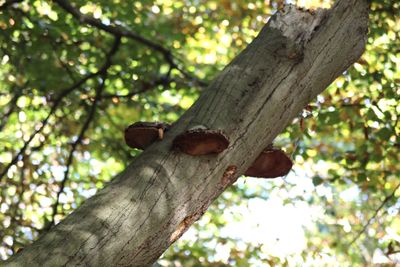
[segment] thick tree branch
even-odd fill
[[[368,16],[366,0],[339,0],[331,10],[302,11],[289,6],[274,16],[250,45],[228,65],[201,95],[197,101],[172,127],[165,135],[163,140],[150,146],[119,176],[32,245],[9,259],[9,266],[99,266],[149,266],[203,214],[211,203],[216,198],[241,175],[245,172],[258,155],[313,98],[322,91],[339,75],[360,57],[365,47]],[[229,147],[219,155],[191,156],[170,149],[174,139],[188,129],[200,125],[213,129],[223,131],[230,141]]]

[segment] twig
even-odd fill
[[[161,53],[166,61],[170,66],[171,68],[176,69],[185,77],[196,82],[199,85],[204,87],[208,85],[207,83],[196,77],[184,70],[175,63],[172,52],[168,49],[159,44],[152,41],[132,31],[121,25],[117,25],[111,22],[109,26],[101,22],[101,20],[84,14],[80,12],[79,8],[74,7],[69,1],[63,0],[54,0],[59,6],[78,20],[82,23],[84,23],[109,33],[117,37],[125,37],[131,39],[140,43],[152,49]]]
[[[140,94],[155,88],[156,86],[161,85],[167,86],[169,84],[174,80],[172,79],[171,79],[169,74],[170,72],[167,73],[167,74],[151,82],[147,82],[143,81],[141,83],[141,88],[138,90],[132,91],[126,94],[106,94],[102,95],[103,100],[104,99],[113,98],[130,98],[138,94]]]
[[[371,216],[367,222],[354,238],[352,240],[349,244],[349,246],[353,245],[366,230],[369,226],[371,224],[372,220],[376,218],[380,210],[384,207],[387,202],[393,198],[396,192],[400,187],[400,182],[394,189],[390,195],[386,196],[382,203],[381,204],[375,211],[373,215]]]
[[[171,51],[156,43],[143,37],[136,33],[127,29],[122,26],[115,25],[106,25],[101,22],[101,20],[95,18],[81,13],[78,8],[76,8],[72,5],[71,5],[69,1],[61,0],[54,0],[60,7],[69,13],[81,22],[92,26],[107,32],[117,37],[126,37],[134,40],[162,53],[167,61],[168,62],[175,67],[175,64],[173,63]]]
[[[400,250],[396,250],[398,251],[394,250],[389,253],[386,254],[389,255],[400,253]]]
[[[17,3],[23,2],[23,0],[6,0],[4,4],[0,6],[0,11],[2,11],[6,9],[10,6]]]
[[[2,117],[0,125],[0,131],[4,128],[7,123],[8,120],[10,116],[14,111],[16,106],[16,104],[19,98],[22,94],[22,90],[20,88],[14,95],[12,99],[11,99],[9,103],[9,107],[8,109]]]
[[[10,168],[17,163],[19,158],[24,154],[29,145],[38,133],[40,133],[43,129],[48,123],[50,118],[55,112],[58,107],[61,103],[64,98],[73,91],[83,85],[86,81],[99,75],[103,75],[108,69],[111,65],[111,58],[116,52],[119,46],[120,42],[120,38],[117,37],[115,42],[119,44],[117,45],[114,44],[112,48],[106,56],[105,62],[101,68],[96,72],[91,73],[84,77],[80,80],[68,88],[64,89],[56,99],[55,99],[49,112],[45,119],[41,121],[41,126],[33,132],[29,138],[24,144],[20,151],[15,155],[11,161],[3,170],[0,175],[0,181],[4,178]]]
[[[20,150],[13,158],[10,163],[6,166],[0,175],[0,179],[2,179],[8,171],[10,167],[17,163],[18,160],[21,155],[25,152],[29,145],[38,133],[40,133],[45,126],[47,125],[50,118],[56,110],[60,104],[64,97],[65,97],[74,90],[79,87],[86,82],[86,81],[94,76],[95,75],[91,74],[86,76],[81,80],[70,87],[66,89],[63,90],[59,96],[55,99],[49,112],[45,119],[42,120],[39,128],[34,131],[29,138],[24,144],[22,148]]]
[[[44,227],[44,231],[50,229],[55,223],[55,216],[57,215],[57,211],[59,204],[61,195],[64,191],[65,185],[69,178],[69,174],[73,161],[75,152],[82,141],[86,132],[89,128],[91,122],[92,122],[96,112],[97,105],[101,97],[102,91],[104,90],[105,84],[107,77],[107,68],[102,70],[101,75],[102,78],[100,83],[96,90],[95,96],[88,115],[86,120],[80,131],[78,137],[74,143],[73,142],[71,148],[66,164],[66,168],[63,179],[61,182],[59,191],[57,193],[56,201],[53,206],[52,214],[52,218],[49,224]],[[120,45],[120,37],[116,37],[113,46],[107,58],[108,64],[106,65],[111,66],[111,60],[112,56],[116,53]]]
[[[45,230],[49,229],[49,228],[55,224],[55,216],[57,215],[57,211],[59,204],[61,195],[64,191],[65,185],[69,178],[69,174],[74,158],[74,154],[78,147],[81,143],[87,130],[88,130],[90,123],[93,119],[96,109],[100,94],[104,87],[104,79],[99,86],[93,103],[89,112],[89,114],[75,142],[72,143],[71,148],[66,164],[66,168],[63,179],[61,182],[59,191],[57,193],[56,200],[53,206],[52,214],[52,218],[49,224]]]
[[[50,45],[53,49],[53,51],[52,51],[54,56],[61,66],[66,72],[70,78],[73,82],[76,82],[76,80],[73,73],[66,63],[58,56],[56,50],[57,52],[57,47],[53,42],[53,40],[50,40]]]

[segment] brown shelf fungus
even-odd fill
[[[289,157],[280,149],[271,147],[268,147],[263,151],[248,169],[245,173],[246,176],[265,178],[274,178],[284,176],[291,170],[293,163]]]
[[[173,142],[173,149],[177,150],[190,155],[194,156],[212,154],[216,154],[220,153],[225,150],[229,146],[229,142],[228,138],[224,135],[222,131],[218,130],[209,130],[202,127],[197,127],[181,134],[176,137]]]
[[[125,140],[126,144],[132,148],[142,149],[143,151],[147,147],[153,143],[158,140],[162,140],[165,132],[171,128],[169,124],[161,122],[136,122],[125,129]]]

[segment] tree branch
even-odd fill
[[[101,98],[102,91],[104,90],[105,84],[107,77],[107,70],[110,65],[111,67],[111,58],[113,54],[117,51],[120,45],[120,38],[116,37],[113,45],[110,51],[109,57],[107,57],[107,68],[103,69],[101,75],[102,78],[100,83],[96,90],[95,96],[88,115],[86,120],[81,129],[77,139],[72,144],[70,152],[67,161],[63,179],[61,182],[59,191],[57,193],[56,200],[53,206],[52,214],[52,218],[49,224],[45,226],[44,230],[50,229],[55,223],[55,218],[59,204],[61,194],[63,193],[67,181],[68,181],[70,169],[73,162],[75,152],[82,141],[86,132],[89,128],[91,122],[93,121],[98,103]]]
[[[169,84],[174,80],[170,78],[170,77],[166,75],[150,82],[141,81],[141,88],[137,90],[135,90],[125,94],[104,94],[101,99],[118,98],[130,98],[138,94],[140,94],[146,92],[155,88],[156,86],[161,85],[167,86]]]
[[[53,49],[52,53],[53,53],[54,56],[59,63],[60,65],[65,71],[73,82],[75,83],[77,82],[74,76],[74,74],[67,64],[58,56],[56,50],[57,52],[57,45],[53,43],[53,40],[50,40],[50,44]]]
[[[170,66],[170,67],[179,71],[187,78],[194,81],[201,86],[207,86],[208,84],[200,79],[194,76],[178,66],[174,60],[172,52],[168,49],[159,44],[152,41],[130,30],[125,27],[112,23],[109,25],[102,23],[101,20],[95,18],[91,16],[88,16],[80,12],[78,8],[74,7],[69,1],[63,0],[54,0],[55,4],[56,3],[63,9],[81,22],[89,25],[109,33],[117,37],[125,37],[131,39],[144,45],[156,51],[161,53],[166,61]]]
[[[0,6],[0,11],[2,11],[6,9],[10,6],[17,3],[23,2],[23,0],[6,0],[4,4]]]
[[[141,36],[140,35],[121,26],[113,25],[106,25],[101,22],[101,20],[95,18],[81,13],[78,8],[76,8],[72,5],[71,5],[69,1],[61,0],[54,0],[55,4],[56,3],[63,9],[81,22],[92,26],[102,30],[111,34],[117,37],[126,37],[132,39],[149,47],[163,54],[165,58],[171,65],[175,66],[172,60],[172,55],[170,51],[162,46]]]
[[[386,204],[389,201],[394,197],[396,192],[400,187],[400,182],[395,188],[390,195],[386,196],[385,198],[380,205],[375,211],[373,215],[371,216],[367,222],[354,238],[352,240],[349,244],[349,246],[353,245],[367,229],[371,223],[377,216],[379,212]]]
[[[365,48],[368,21],[367,0],[338,0],[331,10],[317,10],[311,13],[288,6],[276,15],[245,50],[231,62],[172,127],[163,138],[146,149],[121,174],[51,230],[39,238],[35,244],[12,256],[7,262],[13,266],[74,266],[78,265],[95,266],[149,266],[198,219],[221,193],[246,171],[259,154],[291,121],[304,107],[360,57]],[[223,131],[230,141],[228,148],[220,154],[195,157],[171,149],[174,139],[189,129],[200,125]],[[293,58],[292,47],[299,47],[301,56]]]
[[[99,75],[103,75],[108,69],[111,65],[111,60],[114,55],[117,51],[119,47],[120,43],[120,37],[116,37],[113,45],[111,49],[106,56],[105,62],[97,72],[91,73],[87,75],[77,82],[68,88],[64,89],[58,96],[54,101],[48,114],[45,119],[42,120],[39,128],[34,131],[17,154],[13,158],[9,164],[4,168],[0,175],[0,182],[4,178],[8,171],[13,165],[17,163],[19,159],[25,152],[36,135],[42,131],[44,127],[48,124],[50,117],[53,115],[64,98],[76,89],[83,85],[87,81]]]
[[[81,129],[81,130],[76,141],[72,143],[71,148],[66,164],[66,168],[63,179],[61,182],[59,191],[57,193],[56,200],[53,206],[52,218],[48,226],[44,230],[50,229],[55,223],[55,218],[59,204],[61,194],[64,192],[64,189],[69,177],[69,173],[73,162],[75,152],[82,141],[86,132],[88,129],[94,117],[98,102],[100,98],[100,95],[105,85],[105,80],[104,78],[96,91],[96,95],[95,96],[94,101],[90,109],[89,113],[85,122]]]
[[[19,89],[17,90],[11,88],[11,90],[15,92],[14,95],[8,104],[9,106],[7,111],[2,116],[0,124],[0,132],[5,126],[10,116],[14,111],[16,106],[16,104],[19,98],[22,94],[22,92],[21,88],[17,88]]]

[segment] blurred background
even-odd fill
[[[333,1],[205,0],[112,0],[84,1],[0,0],[0,258],[5,260],[59,222],[125,168],[141,152],[129,149],[123,142],[124,128],[137,120],[173,122],[191,106],[210,81],[242,50],[249,44],[276,10],[289,3],[309,8],[330,7]],[[215,201],[204,216],[158,260],[158,266],[342,266],[393,265],[400,264],[400,122],[400,5],[398,1],[372,0],[371,4],[369,36],[366,53],[324,92],[308,105],[276,140],[275,145],[283,148],[295,162],[294,168],[286,177],[269,180],[242,177]]]

